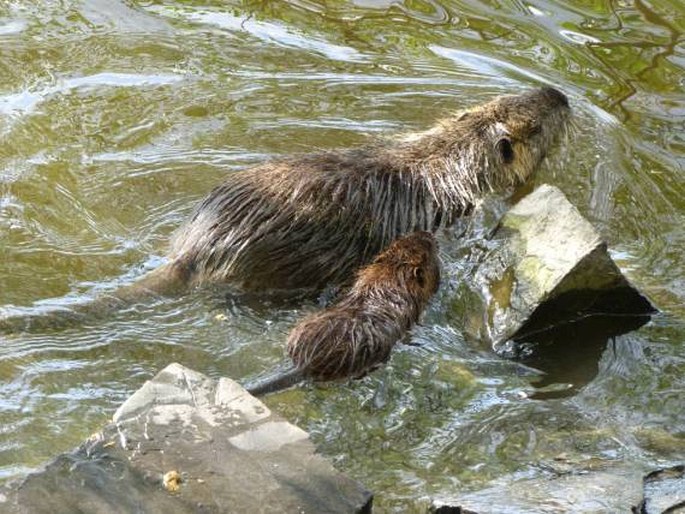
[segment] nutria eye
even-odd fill
[[[424,288],[425,280],[424,273],[422,268],[415,268],[414,273],[415,277],[420,288]]]
[[[502,158],[505,163],[509,163],[513,161],[514,157],[514,151],[511,143],[509,139],[504,138],[497,141],[497,148]]]

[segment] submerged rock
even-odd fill
[[[455,499],[443,498],[434,500],[431,511],[435,514],[498,514],[502,513],[515,514],[553,514],[590,512],[598,514],[611,514],[628,511],[641,500],[641,471],[635,467],[613,463],[607,463],[599,469],[584,469],[580,465],[563,473],[554,473],[547,477],[533,479],[514,476],[506,476],[494,482],[491,486],[479,491],[467,493]]]
[[[270,512],[334,513],[371,512],[372,495],[362,485],[336,471],[327,461],[318,455],[306,432],[272,414],[266,406],[250,395],[237,383],[225,378],[214,380],[177,364],[171,364],[132,395],[116,412],[112,423],[71,453],[60,456],[42,471],[28,476],[19,486],[10,486],[0,493],[1,512],[35,514],[61,512],[101,513],[132,512],[159,513]]]
[[[490,486],[478,491],[466,493],[457,498],[434,498],[430,511],[434,514],[498,514],[504,512],[511,514],[558,514],[572,512],[590,512],[598,514],[613,514],[617,512],[630,512],[637,514],[685,513],[685,466],[680,465],[651,472],[642,478],[641,468],[637,463],[594,460],[591,466],[581,462],[571,463],[562,467],[550,465],[547,477],[533,478],[506,476],[494,481]]]
[[[656,470],[645,476],[643,480],[644,492],[644,497],[642,501],[632,512],[636,514],[660,514],[664,513],[675,514],[685,514],[685,465],[679,465],[668,468]]]
[[[474,276],[470,285],[475,301],[466,314],[465,326],[470,335],[489,342],[500,353],[512,352],[512,341],[526,340],[561,324],[576,321],[596,314],[619,319],[618,325],[635,327],[634,318],[643,318],[642,324],[655,309],[626,279],[608,254],[607,246],[598,233],[557,188],[544,184],[524,198],[503,217],[495,234],[498,246],[487,255]]]

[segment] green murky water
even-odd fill
[[[646,468],[685,459],[685,5],[680,1],[628,2],[483,1],[381,0],[259,2],[91,0],[0,1],[0,303],[4,312],[64,305],[131,280],[161,262],[168,237],[200,197],[235,170],[280,154],[360,144],[368,135],[425,127],[448,110],[542,83],[555,84],[570,96],[580,131],[564,160],[556,155],[537,180],[558,185],[605,236],[619,265],[663,312],[639,330],[588,346],[583,333],[546,370],[545,384],[573,384],[578,392],[561,398],[525,399],[533,378],[484,348],[465,341],[450,309],[467,268],[459,258],[470,242],[442,241],[453,256],[444,263],[450,275],[413,338],[422,345],[399,348],[386,368],[360,382],[321,389],[301,388],[268,399],[270,406],[311,432],[322,453],[376,492],[378,511],[422,510],[431,495],[457,495],[507,475],[544,476],[544,463],[560,455],[571,458],[629,459]],[[120,402],[166,364],[176,361],[211,375],[245,379],[266,372],[282,359],[284,337],[297,318],[315,306],[236,305],[210,294],[197,294],[119,313],[107,321],[60,331],[0,336],[0,481],[21,476],[61,451],[68,450],[107,421]]]

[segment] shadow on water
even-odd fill
[[[556,300],[543,305],[534,312],[530,319],[514,338],[513,356],[518,360],[545,373],[541,379],[533,384],[536,390],[530,397],[537,399],[561,398],[571,396],[597,376],[601,357],[610,342],[620,343],[620,336],[636,330],[648,322],[656,311],[648,300],[631,288],[626,287],[599,294],[591,291],[563,295]]]
[[[536,399],[562,398],[574,395],[577,391],[596,377],[602,355],[610,343],[621,344],[620,336],[638,329],[650,320],[650,316],[606,316],[596,315],[580,320],[563,324],[553,329],[533,335],[521,342],[521,354],[519,358],[523,363],[546,373],[540,380],[533,384],[536,390],[530,397]]]

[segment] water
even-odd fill
[[[413,339],[422,345],[398,348],[388,366],[362,381],[319,389],[303,387],[267,399],[272,408],[311,432],[323,455],[376,492],[378,511],[423,510],[430,495],[461,494],[513,473],[543,476],[543,464],[561,455],[572,458],[628,459],[646,468],[682,461],[685,456],[685,273],[682,256],[685,251],[685,8],[681,2],[583,2],[573,6],[551,1],[485,1],[385,0],[257,2],[88,1],[0,1],[0,304],[5,311],[57,307],[129,281],[161,262],[170,233],[183,221],[197,200],[236,169],[287,153],[355,145],[380,134],[425,128],[447,111],[540,84],[554,84],[569,95],[580,131],[565,158],[556,153],[537,179],[560,187],[609,242],[612,254],[629,278],[652,299],[662,312],[640,329],[586,349],[576,340],[578,359],[563,351],[542,382],[562,387],[576,382],[572,393],[529,398],[540,376],[463,338],[454,310],[460,277],[469,270],[461,259],[471,243],[445,239],[447,278]],[[176,361],[215,377],[254,378],[282,361],[284,337],[294,322],[315,304],[234,303],[209,292],[120,312],[105,321],[59,331],[0,336],[0,480],[16,479],[106,424],[118,404],[166,364]]]

